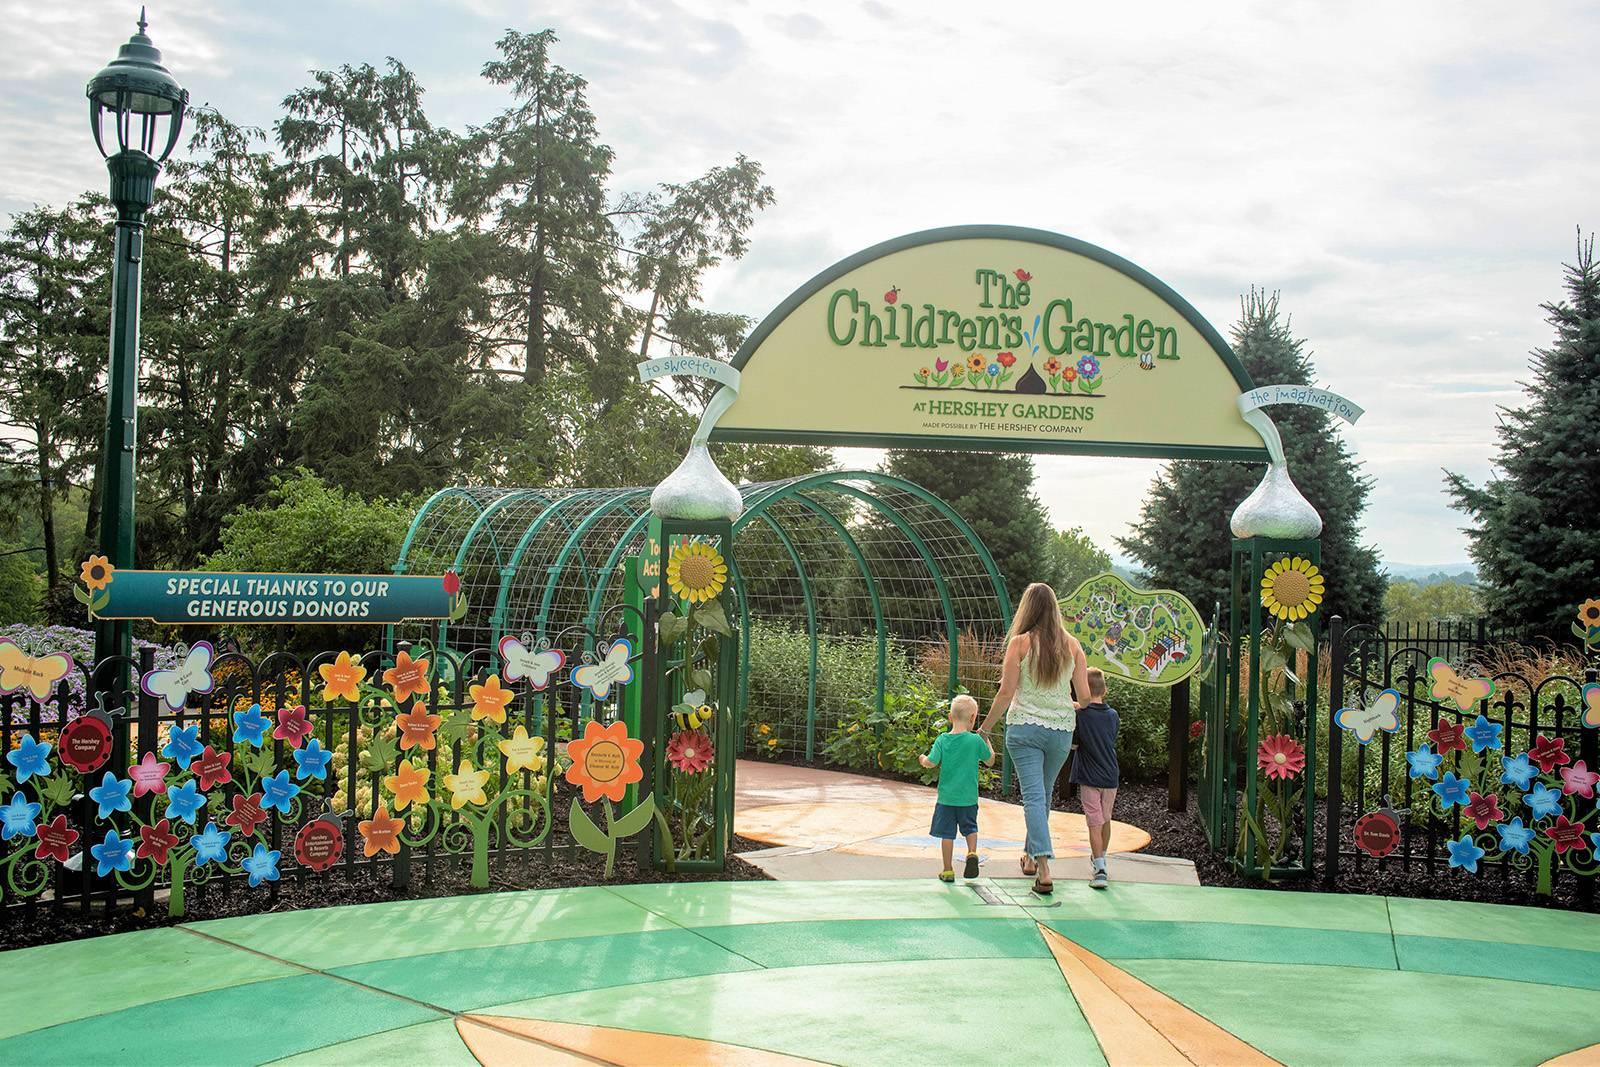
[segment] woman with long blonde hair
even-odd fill
[[[1053,853],[1049,824],[1050,804],[1057,778],[1070,752],[1077,710],[1089,702],[1087,669],[1081,644],[1065,628],[1055,592],[1047,583],[1033,583],[1024,591],[1013,620],[1004,657],[999,690],[979,732],[987,736],[1001,713],[1006,715],[1005,745],[1018,781],[1025,813],[1026,839],[1021,865],[1024,874],[1035,877],[1033,890],[1046,895],[1054,888],[1049,868]]]

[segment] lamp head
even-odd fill
[[[162,63],[162,55],[145,32],[147,24],[142,7],[137,31],[119,50],[117,57],[90,80],[86,87],[92,131],[101,154],[109,157],[102,133],[106,116],[113,118],[119,152],[139,151],[161,163],[170,155],[178,140],[189,95]]]

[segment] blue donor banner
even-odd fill
[[[388,624],[407,620],[450,618],[454,597],[455,576],[231,573],[117,570],[105,588],[106,603],[93,612],[98,618],[147,620],[168,625],[201,624],[351,623]]]

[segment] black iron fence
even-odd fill
[[[79,669],[38,701],[26,689],[0,697],[0,912],[152,906],[161,892],[175,915],[182,912],[186,894],[261,892],[275,900],[282,886],[315,877],[433,883],[448,871],[468,872],[474,885],[523,876],[536,865],[575,860],[581,852],[564,816],[572,788],[559,779],[568,740],[583,733],[583,717],[614,718],[619,687],[608,704],[591,704],[564,672],[544,679],[508,680],[493,649],[460,655],[420,646],[395,653],[319,653],[306,660],[278,652],[256,661],[236,652],[201,654],[199,646],[186,663],[158,664],[152,650]],[[567,635],[574,647],[593,646],[592,634]]]
[[[1403,629],[1345,625],[1337,618],[1330,621],[1331,693],[1323,858],[1325,877],[1331,880],[1350,870],[1375,875],[1478,878],[1510,895],[1558,896],[1592,908],[1595,876],[1600,867],[1600,689],[1594,668],[1580,666],[1563,673],[1484,672],[1475,654],[1496,643],[1495,630],[1484,624]]]

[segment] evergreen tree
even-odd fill
[[[1051,581],[1055,576],[1051,551],[1052,530],[1034,488],[1033,458],[1024,455],[910,450],[891,450],[885,459],[884,471],[922,486],[946,502],[967,521],[989,549],[1014,604],[1031,581]]]
[[[1111,556],[1078,526],[1054,532],[1050,538],[1051,582],[1059,596],[1066,596],[1088,579],[1112,570]]]
[[[1207,619],[1218,600],[1226,611],[1232,536],[1229,525],[1232,513],[1260,481],[1264,469],[1258,463],[1187,461],[1170,462],[1153,481],[1132,536],[1118,539],[1123,549],[1142,564],[1154,586],[1175,589],[1187,596]],[[1321,612],[1323,619],[1338,614],[1351,621],[1371,621],[1381,617],[1385,582],[1374,550],[1361,543],[1360,521],[1371,487],[1326,413],[1311,407],[1279,406],[1270,413],[1282,433],[1289,470],[1298,488],[1322,517],[1321,556],[1329,591]],[[1232,329],[1233,349],[1252,379],[1259,384],[1313,384],[1314,369],[1288,318],[1280,315],[1278,295],[1252,290],[1241,302],[1241,318]]]
[[[1527,405],[1500,411],[1498,474],[1480,488],[1457,474],[1447,473],[1447,485],[1457,508],[1471,516],[1470,551],[1478,566],[1485,607],[1496,621],[1538,635],[1568,637],[1579,603],[1600,593],[1600,468],[1600,270],[1595,263],[1593,238],[1580,238],[1576,263],[1566,267],[1567,300],[1542,306],[1556,334],[1553,346],[1532,352],[1533,375]]]

